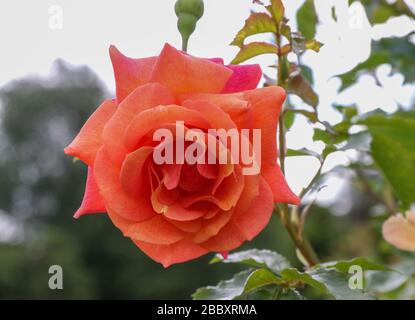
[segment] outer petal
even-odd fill
[[[411,223],[401,215],[397,215],[389,218],[383,225],[383,235],[386,241],[387,241],[399,249],[409,251],[415,251],[415,224]]]
[[[290,189],[277,163],[277,150],[276,139],[279,114],[286,96],[285,92],[282,88],[273,86],[273,87],[264,88],[245,92],[243,97],[251,104],[252,116],[252,127],[261,129],[261,174],[270,186],[273,193],[275,202],[282,202],[286,203],[299,204],[300,200]]]
[[[296,194],[291,190],[280,168],[277,164],[274,168],[270,169],[264,170],[263,177],[269,185],[272,191],[274,199],[274,202],[279,203],[288,203],[298,205],[300,204],[300,200]]]
[[[93,168],[89,166],[88,168],[88,172],[85,191],[83,199],[80,207],[73,216],[77,218],[87,214],[97,213],[101,213],[106,212],[105,205],[101,196],[99,193],[98,187],[93,176]]]
[[[111,100],[106,100],[89,118],[71,144],[64,150],[66,154],[76,157],[80,159],[92,167],[96,153],[102,144],[102,132],[104,127],[114,114],[117,108],[117,104]]]
[[[140,59],[134,59],[124,56],[115,46],[111,46],[109,50],[110,56],[113,66],[115,78],[117,99],[119,103],[125,99],[129,94],[139,86],[147,83],[149,79],[154,66],[157,60],[157,57],[152,57]]]
[[[206,59],[196,58],[182,53],[166,43],[154,67],[150,81],[160,83],[166,86],[176,94],[193,93],[220,93],[224,88],[226,84],[232,75],[232,71],[224,66],[210,61]]]
[[[173,264],[184,262],[195,259],[207,253],[207,250],[189,241],[182,240],[178,242],[170,245],[155,245],[140,241],[133,241],[137,246],[152,259],[162,264],[166,268]]]
[[[230,221],[218,234],[200,245],[210,251],[220,252],[234,250],[247,240],[251,240],[261,232],[266,226],[270,220],[273,209],[273,198],[272,193],[267,183],[261,178],[259,188],[259,194],[246,211],[244,208],[237,207]]]
[[[262,71],[259,65],[228,65],[227,67],[233,71],[233,75],[228,81],[222,93],[230,93],[243,91],[255,89],[258,85],[258,84],[261,79],[262,75]]]

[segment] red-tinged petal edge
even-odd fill
[[[262,71],[259,65],[228,65],[227,67],[233,71],[233,75],[228,81],[222,93],[234,93],[243,91],[250,90],[257,88],[262,76]]]

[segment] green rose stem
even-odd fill
[[[293,207],[290,215],[288,204],[281,204],[276,206],[276,210],[280,217],[282,223],[288,232],[296,247],[303,263],[310,267],[319,263],[319,260],[314,250],[306,238],[303,232],[303,225],[299,216],[297,207]],[[280,166],[283,173],[285,176],[286,140],[284,114],[283,110],[281,110],[279,120],[279,135],[278,139],[279,143],[279,156]],[[286,75],[287,62],[285,57],[281,51],[281,37],[280,28],[277,28],[276,37],[276,42],[278,49],[278,79],[277,84],[281,87],[286,88],[284,75]]]
[[[204,5],[203,0],[178,0],[175,5],[175,12],[178,18],[177,26],[182,38],[182,50],[187,53],[189,39],[192,34],[195,30],[197,22],[203,15],[204,11]]]

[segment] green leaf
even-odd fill
[[[316,52],[319,52],[321,48],[323,45],[324,44],[318,41],[313,39],[314,40],[307,40],[305,43],[306,50],[307,49],[312,50]]]
[[[355,116],[358,115],[357,105],[346,106],[338,105],[334,105],[334,108],[342,114],[345,119],[350,120]]]
[[[294,94],[298,96],[306,103],[315,108],[318,106],[319,99],[317,95],[306,78],[301,75],[301,73],[299,73],[288,79],[287,88],[288,93]]]
[[[281,279],[276,276],[275,274],[270,271],[266,269],[258,269],[251,274],[248,279],[245,286],[244,291],[245,294],[253,291],[265,286],[272,285],[281,285],[282,283]]]
[[[316,268],[322,267],[328,269],[333,268],[339,271],[347,274],[352,266],[359,266],[361,267],[363,271],[373,270],[382,271],[391,271],[391,269],[387,267],[371,261],[361,257],[360,257],[350,260],[346,260],[329,262],[322,264],[321,264]]]
[[[291,149],[288,149],[286,155],[287,157],[300,156],[310,156],[315,157],[318,159],[322,158],[321,157],[319,154],[311,150],[304,148],[300,149],[296,149],[298,150]]]
[[[316,34],[316,26],[318,22],[317,14],[315,9],[314,0],[305,0],[304,4],[300,8],[297,12],[297,22],[298,30],[303,34],[306,39],[313,39]]]
[[[327,293],[327,289],[324,284],[316,280],[310,275],[306,273],[301,272],[294,268],[291,268],[284,270],[281,274],[283,280],[287,281],[292,286],[298,287],[301,283],[309,285],[314,288],[324,293]]]
[[[337,12],[336,13],[336,8],[337,7],[333,6],[331,8],[331,13],[332,19],[336,22],[338,21]]]
[[[243,46],[245,39],[250,36],[262,33],[266,33],[270,32],[274,33],[277,31],[276,26],[272,18],[268,14],[264,13],[252,13],[249,18],[245,22],[244,27],[238,32],[233,41],[231,45],[239,46],[239,47]]]
[[[249,277],[252,273],[252,270],[246,270],[234,275],[233,278],[219,282],[218,285],[199,288],[196,292],[191,295],[194,300],[231,300],[236,298],[240,296],[244,293],[244,289]]]
[[[272,16],[277,24],[278,25],[280,25],[283,20],[285,13],[285,8],[281,0],[271,0],[271,4],[270,5],[266,7],[269,12]]]
[[[318,117],[316,112],[314,111],[310,111],[299,109],[287,109],[286,112],[286,114],[298,114],[302,115],[307,118],[307,119],[313,123],[315,123],[318,121]]]
[[[250,59],[259,55],[266,54],[278,54],[278,49],[275,45],[263,42],[252,42],[241,47],[240,50],[236,56],[232,61],[231,63],[234,64],[238,64]]]
[[[295,116],[297,115],[293,112],[285,112],[284,117],[285,126],[286,130],[290,130],[295,121]]]
[[[308,80],[310,84],[312,84],[314,83],[313,70],[309,67],[305,65],[301,65],[299,66],[301,69],[301,74]]]
[[[415,15],[411,10],[406,4],[404,0],[397,0],[389,4],[387,0],[349,0],[349,5],[354,2],[359,1],[362,3],[366,10],[369,20],[373,24],[378,24],[386,22],[389,18],[398,16],[405,15],[415,20]]]
[[[382,170],[384,174],[391,184],[398,198],[401,200],[403,209],[407,209],[415,200],[415,185],[414,181],[415,175],[415,112],[399,112],[390,116],[379,113],[371,114],[359,122],[367,126],[373,138],[371,145],[372,156]]]
[[[313,141],[321,141],[328,145],[336,145],[348,139],[349,135],[345,132],[337,132],[334,127],[331,131],[328,127],[326,130],[318,129],[320,128],[315,128],[314,131],[313,137]]]
[[[237,299],[254,292],[259,289],[272,285],[281,285],[282,281],[273,273],[267,269],[259,269],[255,270],[246,270],[237,274],[231,279],[219,282],[219,284],[215,286],[211,286],[200,288],[194,293],[192,294],[192,298],[196,300],[226,300]]]
[[[249,250],[232,253],[225,259],[220,255],[216,255],[211,261],[210,263],[216,263],[220,262],[225,263],[237,263],[247,265],[252,267],[261,268],[267,268],[272,271],[278,274],[284,269],[289,268],[290,264],[286,258],[279,254],[275,252],[268,250],[251,249]]]
[[[294,284],[297,285],[296,282],[304,283],[316,289],[322,293],[332,298],[339,300],[363,300],[372,299],[374,298],[360,290],[354,290],[349,288],[348,280],[346,276],[334,270],[322,269],[313,270],[303,273],[295,269],[287,269],[282,272],[282,279]]]
[[[350,289],[349,284],[348,277],[334,270],[320,269],[309,272],[311,277],[325,286],[328,293],[332,296],[337,300],[374,300],[374,297],[370,295],[362,290],[358,289]]]
[[[365,273],[365,286],[369,291],[374,292],[383,293],[390,292],[397,289],[410,279],[410,276],[398,272],[376,271],[369,271]]]

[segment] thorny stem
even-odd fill
[[[280,217],[283,224],[298,250],[307,266],[310,267],[318,264],[319,260],[314,250],[306,238],[303,232],[299,232],[299,223],[298,210],[294,207],[290,215],[288,204],[281,204],[280,206],[276,206],[276,210]],[[279,143],[279,158],[281,170],[285,174],[286,141],[285,130],[284,113],[281,109],[279,120],[279,135],[278,139]],[[277,28],[276,37],[276,43],[278,48],[278,85],[284,89],[285,85],[282,72],[283,68],[283,63],[281,49],[281,34],[279,28]],[[315,177],[308,188],[308,190],[318,177]],[[317,175],[321,172],[321,167],[320,169]]]

